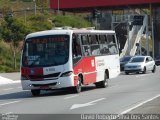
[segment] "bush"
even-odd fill
[[[54,22],[55,27],[59,27],[68,26],[80,28],[86,27],[90,27],[91,25],[91,23],[90,23],[81,17],[77,16],[73,16],[69,15],[67,16],[56,16],[53,20],[53,24]]]
[[[47,17],[43,15],[38,15],[34,16],[30,16],[27,21],[28,29],[32,32],[34,32],[46,30],[50,30],[52,28],[52,24],[48,21],[48,17]]]

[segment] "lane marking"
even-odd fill
[[[84,107],[91,106],[97,104],[95,103],[103,100],[107,98],[101,98],[87,103],[81,104],[73,104],[70,109],[70,110],[79,108]]]
[[[3,115],[8,115],[13,114],[13,112],[10,112],[2,114]]]
[[[15,89],[21,89],[23,87],[18,87],[14,88],[10,88],[2,89],[2,91],[7,91]]]
[[[138,104],[120,113],[119,115],[122,115],[127,113],[145,104],[146,103],[151,101],[159,97],[160,97],[160,94],[156,95],[156,96],[149,99]]]
[[[77,95],[72,95],[74,96],[70,96],[63,98],[65,99],[69,99],[79,96]]]
[[[7,88],[5,89],[1,89],[5,91],[6,91],[14,89],[15,88]]]
[[[9,102],[1,104],[0,103],[0,107],[11,104],[17,103],[21,101],[22,100],[18,100],[18,101]]]
[[[120,85],[112,85],[114,86],[110,86],[109,88],[118,87]]]
[[[22,89],[22,87],[17,87],[18,89]]]
[[[137,79],[139,77],[143,77],[151,75],[149,74],[145,74],[143,75],[136,75]]]
[[[140,81],[144,81],[146,79],[140,79]]]

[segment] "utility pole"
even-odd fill
[[[60,12],[60,10],[59,12],[60,6],[60,1],[58,0],[58,16]]]
[[[36,0],[33,0],[34,4],[34,10],[36,16],[37,10]]]
[[[24,11],[25,21],[25,26],[26,24],[26,8]]]
[[[127,32],[128,44],[128,55],[130,55],[131,46],[130,45],[130,37],[129,32],[130,30],[129,25],[130,27],[129,22],[129,16],[128,14],[127,23]]]
[[[149,37],[148,24],[148,15],[146,15],[147,20],[146,21],[146,45],[147,55],[149,55]]]
[[[153,60],[155,58],[155,54],[154,47],[155,46],[154,43],[154,38],[155,40],[154,33],[154,20],[152,18],[152,48],[153,54],[152,52],[153,56]]]

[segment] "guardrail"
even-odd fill
[[[130,52],[130,55],[133,56],[135,55],[137,48],[136,43],[139,43],[143,34],[145,28],[147,23],[147,16],[145,15],[143,22],[143,24],[140,29],[138,33],[135,41],[133,47]]]
[[[122,53],[120,54],[120,58],[121,58],[127,54],[128,46],[128,38],[125,43],[124,49],[122,49]],[[129,40],[131,40],[131,38],[132,38],[134,34],[137,29],[137,26],[133,26],[131,30],[130,32],[129,30]]]

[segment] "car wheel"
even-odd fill
[[[32,95],[35,96],[39,96],[40,94],[40,90],[31,90]]]
[[[99,88],[106,88],[108,85],[108,76],[105,72],[104,80],[100,82],[95,83],[96,87]]]
[[[156,68],[155,64],[152,71],[152,73],[155,73],[156,69]]]
[[[146,74],[146,67],[144,67],[143,72],[143,74]]]
[[[130,72],[125,72],[126,75],[130,74],[128,73]]]

